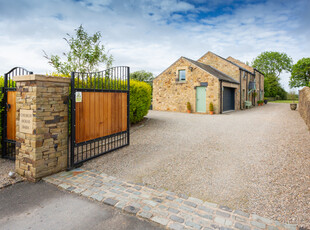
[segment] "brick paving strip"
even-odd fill
[[[249,230],[255,230],[266,229],[270,230],[283,229],[296,230],[298,225],[280,223],[254,214],[249,214],[239,210],[233,210],[228,207],[206,202],[196,198],[180,194],[176,194],[172,192],[161,189],[157,189],[137,183],[126,182],[106,174],[93,171],[87,171],[80,169],[74,169],[74,170],[60,173],[44,178],[45,181],[53,184],[63,189],[92,199],[117,208],[141,218],[155,222],[169,229],[213,229],[228,230],[232,229]]]

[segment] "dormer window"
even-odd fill
[[[178,70],[178,77],[179,81],[186,81],[186,74],[185,70]]]

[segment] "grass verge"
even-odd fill
[[[291,100],[278,100],[274,101],[268,101],[268,103],[293,103],[293,101]],[[294,101],[294,103],[298,103],[298,101]]]

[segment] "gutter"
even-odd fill
[[[245,89],[246,93],[246,101],[248,101],[248,75],[247,73],[246,80],[246,91]]]
[[[241,69],[239,69],[240,77],[239,75],[240,82],[239,80],[240,84],[240,89],[239,87],[240,91],[239,89],[240,99],[240,111],[242,108],[242,95],[241,97],[242,91],[242,75],[241,77],[242,73],[241,75]]]
[[[262,92],[261,87],[261,75],[259,75],[259,92],[261,96],[261,90]],[[258,72],[255,68],[254,71],[257,71]]]
[[[220,80],[220,114],[222,114],[222,103],[223,105],[222,100],[222,96],[223,98],[222,93],[222,84],[223,80]]]
[[[262,74],[263,76],[264,74],[255,68],[254,69],[254,73],[256,71]]]

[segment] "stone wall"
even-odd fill
[[[214,105],[214,113],[220,113],[220,106],[219,102],[220,94],[220,84],[218,79],[212,75],[202,70],[185,59],[181,58],[156,78],[154,79],[153,84],[153,109],[156,110],[166,111],[187,112],[187,102],[191,102],[190,103],[192,107],[192,112],[196,112],[196,92],[195,87],[200,86],[200,82],[208,82],[208,86],[206,90],[206,109],[208,114],[209,105],[212,101]],[[178,81],[178,69],[186,69],[186,81],[182,82]]]
[[[310,130],[310,88],[308,87],[304,87],[303,89],[299,91],[299,99],[298,110],[301,116],[305,121],[305,122]]]
[[[247,65],[239,60],[234,58],[230,56],[230,57],[227,58],[227,60],[231,61],[244,68],[249,71],[253,73],[254,72],[254,68],[248,65]]]
[[[256,85],[257,91],[258,93],[256,101],[257,103],[257,100],[264,100],[264,75],[256,71],[255,70]],[[261,96],[259,90],[262,90]]]
[[[256,71],[255,70],[256,87],[257,97],[256,95],[255,101],[255,105],[257,105],[257,101],[259,100],[263,100],[264,98],[264,75]],[[254,68],[232,57],[228,57],[227,60],[231,61],[242,67],[251,72],[254,73]],[[246,81],[244,79],[242,83],[243,84],[242,89],[245,89],[245,85]],[[252,101],[252,96],[250,96],[248,100],[251,101]],[[262,90],[261,96],[259,90]],[[243,109],[243,104],[242,107]]]
[[[197,61],[214,67],[216,67],[215,68],[231,77],[237,81],[240,82],[240,74],[241,72],[242,82],[242,86],[241,84],[242,89],[240,91],[240,85],[237,85],[233,84],[232,88],[236,88],[235,93],[235,110],[240,110],[240,102],[241,104],[241,108],[243,109],[244,102],[246,98],[246,92],[245,88],[246,84],[246,79],[247,78],[243,79],[243,72],[245,71],[240,71],[239,67],[238,67],[224,59],[218,56],[211,52],[208,52]],[[242,92],[243,88],[245,93],[243,98]],[[241,99],[241,103],[240,100],[240,92],[242,96]]]
[[[25,177],[31,181],[36,181],[43,177],[60,171],[66,169],[67,165],[68,137],[68,104],[69,88],[70,78],[50,77],[42,75],[29,75],[27,76],[19,76],[15,77],[17,91],[16,94],[16,172]],[[20,114],[24,115],[25,111],[32,115],[30,119],[31,123],[29,127],[20,118]],[[29,128],[28,131],[23,128]]]
[[[250,100],[250,96],[247,92],[248,88],[247,90],[250,74],[245,71],[240,70],[242,71],[240,71],[241,75],[241,89],[242,87],[240,94],[241,92],[241,109],[245,109],[244,102],[248,100],[248,101]]]
[[[210,65],[222,72],[226,74],[234,79],[239,82],[240,80],[240,74],[239,67],[236,66],[224,59],[218,56],[211,52],[208,52],[197,61],[205,64]]]

